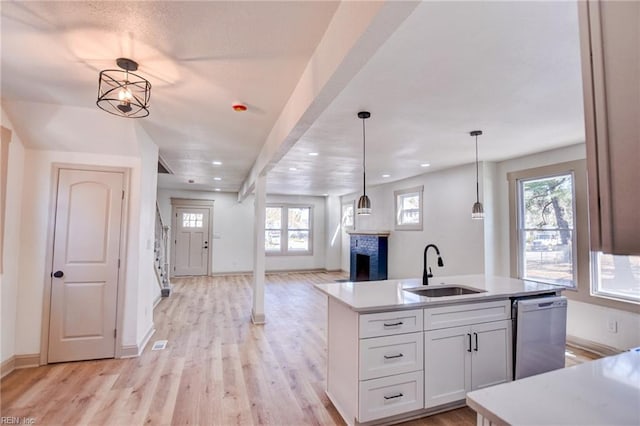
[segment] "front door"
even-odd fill
[[[174,262],[174,276],[197,275],[208,275],[209,219],[209,208],[185,207],[175,207],[175,213]]]
[[[54,236],[49,333],[48,362],[60,362],[114,357],[120,244],[123,198],[124,175],[120,172],[115,172],[59,169]]]

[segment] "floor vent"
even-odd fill
[[[163,350],[166,348],[168,341],[166,340],[157,340],[159,341],[155,341],[152,347],[153,352],[154,351],[159,350]]]

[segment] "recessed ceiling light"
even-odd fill
[[[213,180],[216,181],[220,181],[223,179],[220,177],[214,177]]]
[[[425,168],[430,166],[430,163],[422,163],[421,162],[420,167],[424,167]]]
[[[327,193],[323,193],[325,194],[321,194],[325,197],[329,196],[329,194]]]
[[[320,154],[317,152],[309,152],[308,155],[311,156],[317,156]]]
[[[214,191],[218,192],[222,190],[220,188],[216,188],[215,187]]]
[[[389,178],[390,176],[390,174],[383,174],[382,177],[385,178]]]
[[[289,170],[290,171],[297,171],[298,169],[294,167],[290,167]]]
[[[217,166],[222,165],[222,162],[220,161],[212,161],[212,164]]]

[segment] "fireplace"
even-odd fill
[[[369,255],[361,254],[356,254],[356,277],[355,281],[370,281],[370,261],[371,257]]]
[[[355,231],[350,233],[350,281],[366,281],[387,280],[388,243],[388,232],[370,232]]]

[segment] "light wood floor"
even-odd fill
[[[168,339],[167,350],[151,351],[151,343],[140,358],[66,363],[16,371],[2,380],[0,387],[0,415],[33,418],[37,424],[182,425],[320,425],[345,424],[324,393],[326,354],[326,297],[312,288],[312,284],[344,278],[341,274],[321,273],[271,274],[267,276],[265,299],[267,324],[257,327],[250,323],[251,297],[251,277],[247,275],[207,278],[187,278],[174,280],[174,293],[155,308],[154,318],[157,330],[151,341]],[[408,423],[406,425],[476,425],[475,413],[467,407]],[[571,362],[584,360],[579,353]]]

